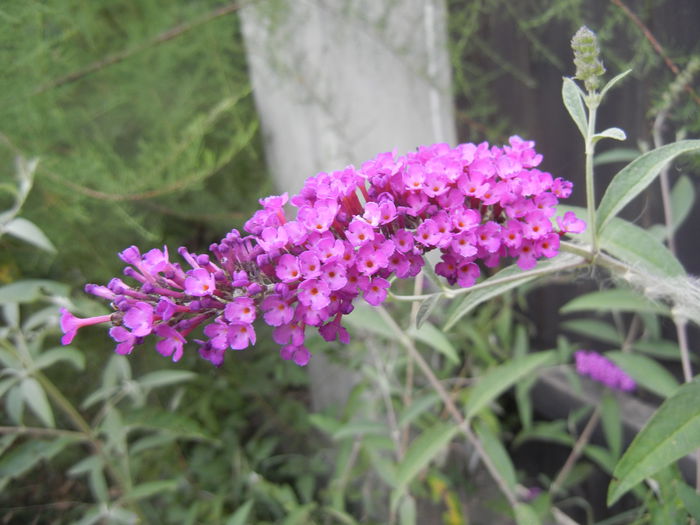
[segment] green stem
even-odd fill
[[[598,97],[594,92],[585,97],[586,104],[589,110],[588,119],[588,124],[585,148],[585,168],[586,190],[588,218],[588,230],[590,231],[593,245],[593,252],[597,254],[598,248],[598,236],[596,222],[596,211],[595,188],[593,162],[595,147],[595,142],[593,139],[595,132],[597,107],[599,103]]]
[[[465,294],[500,285],[554,273],[554,272],[572,269],[583,265],[582,261],[572,261],[572,262],[553,267],[538,268],[521,272],[513,275],[499,278],[492,278],[467,288],[453,289],[446,290],[442,292],[436,292],[431,294],[413,295],[391,295],[392,299],[399,301],[418,301],[430,298],[437,293],[442,293],[446,298],[451,299]],[[587,251],[582,251],[585,257],[590,258],[591,254]],[[571,253],[577,253],[572,251]]]

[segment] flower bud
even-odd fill
[[[585,26],[582,26],[576,33],[572,39],[571,44],[574,54],[574,63],[576,67],[576,71],[575,78],[583,81],[586,89],[590,92],[595,91],[600,85],[602,75],[606,72],[600,57],[600,50],[595,33]]]

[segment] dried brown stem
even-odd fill
[[[680,69],[666,53],[664,49],[648,28],[635,13],[628,8],[621,0],[611,0],[611,2],[621,9],[625,14],[642,32],[645,37],[649,42],[658,55],[662,58],[667,67],[677,76],[680,74]],[[684,87],[696,103],[700,104],[700,97],[689,84]]]

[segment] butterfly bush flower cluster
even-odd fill
[[[416,277],[425,263],[423,254],[438,249],[442,257],[434,270],[451,284],[469,288],[481,274],[480,267],[495,267],[505,257],[515,258],[522,270],[534,267],[538,258],[556,256],[561,234],[582,232],[586,224],[570,212],[552,222],[558,200],[570,196],[572,183],[537,169],[543,157],[535,152],[533,143],[513,136],[502,149],[485,143],[460,145],[434,144],[400,157],[386,152],[360,166],[309,177],[300,193],[289,200],[287,194],[260,199],[261,207],[244,225],[245,235],[234,229],[219,242],[211,245],[207,254],[195,254],[182,247],[177,251],[187,265],[172,260],[166,247],[142,253],[134,245],[120,253],[130,285],[116,277],[107,286],[87,285],[85,291],[110,301],[115,311],[110,315],[80,320],[64,309],[61,319],[64,345],[70,343],[79,328],[89,324],[108,323],[119,354],[128,354],[148,336],[155,335],[157,351],[178,361],[190,334],[197,329],[200,356],[220,366],[227,350],[242,350],[256,343],[255,321],[260,320],[274,328],[272,339],[281,346],[281,357],[305,366],[311,355],[304,343],[308,329],[317,329],[326,341],[350,342],[341,318],[353,310],[353,302],[360,296],[371,305],[379,305],[386,299],[391,279]],[[291,219],[285,205],[297,208]]]
[[[594,380],[603,384],[612,389],[628,392],[636,389],[636,383],[631,377],[610,360],[597,352],[584,350],[579,350],[574,354],[577,372]]]

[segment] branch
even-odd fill
[[[406,335],[386,309],[380,306],[377,310],[393,331],[401,344],[406,348],[410,356],[422,371],[435,391],[437,392],[451,416],[478,454],[484,465],[491,475],[513,509],[518,503],[517,498],[499,472],[497,468],[486,453],[481,443],[472,430],[469,423],[459,410],[441,382],[435,375],[430,366],[424,359],[411,339]]]
[[[191,22],[184,23],[169,29],[145,42],[132,48],[123,50],[103,58],[83,68],[53,80],[38,88],[34,94],[38,94],[65,84],[71,83],[107,67],[121,62],[142,51],[154,46],[159,45],[180,36],[201,25],[213,20],[237,12],[244,4],[233,2],[212,11],[201,17]]]
[[[681,73],[678,67],[666,53],[661,45],[644,23],[640,20],[638,16],[633,12],[620,0],[611,0],[613,4],[619,7],[627,16],[642,32],[651,45],[657,53],[663,60],[668,68],[677,76]],[[700,98],[690,85],[685,85],[684,90],[689,93],[696,103],[700,104]]]

